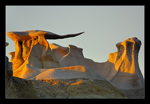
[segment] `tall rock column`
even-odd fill
[[[13,61],[12,60],[13,66],[13,70],[15,70],[21,66],[24,62],[24,61],[22,57],[22,46],[20,45],[18,40],[13,41],[15,42],[15,55]]]
[[[135,37],[131,38],[129,38],[126,40],[122,42],[116,44],[116,45],[118,49],[118,53],[115,64],[115,70],[117,71],[116,75],[110,80],[119,88],[124,89],[129,89],[142,88],[144,84],[143,79],[143,77],[140,70],[138,60],[138,53],[141,45],[141,41]]]

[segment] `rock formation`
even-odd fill
[[[45,72],[40,77],[40,74],[36,77],[40,79],[41,80],[29,80],[23,79],[16,77],[12,76],[12,72],[11,67],[9,67],[10,62],[8,62],[8,58],[6,56],[5,63],[5,71],[6,75],[5,88],[5,97],[8,98],[127,98],[125,94],[120,90],[114,86],[108,81],[106,80],[98,74],[95,73],[88,69],[89,68],[85,69],[85,67],[81,66],[75,66],[66,68],[62,68],[54,70],[53,69],[49,70],[44,74]],[[45,78],[43,75],[46,75]],[[69,70],[71,71],[66,71]],[[74,72],[74,75],[71,74],[73,74]],[[83,77],[78,77],[81,76]]]
[[[112,53],[109,54],[109,58],[107,62],[102,63],[98,63],[84,57],[82,53],[82,49],[72,45],[69,45],[69,52],[59,59],[60,66],[63,67],[78,65],[83,65],[88,67],[92,70],[100,74],[105,78],[113,82],[118,88],[122,89],[126,89],[135,88],[135,86],[132,86],[134,82],[134,85],[135,83],[137,88],[141,88],[143,85],[143,77],[139,68],[138,61],[138,53],[140,48],[141,42],[141,41],[134,37],[135,38],[130,38],[122,42],[116,44],[117,48],[118,48],[118,52]],[[55,55],[55,51],[53,51]]]
[[[59,86],[58,89],[61,88],[62,84],[63,81],[63,86],[66,86],[74,84],[69,81],[76,79],[75,83],[81,82],[81,85],[85,83],[93,83],[97,86],[97,81],[99,82],[103,80],[106,83],[110,83],[112,87],[116,87],[124,91],[128,98],[144,98],[144,84],[143,77],[140,70],[138,62],[138,53],[141,45],[141,41],[135,37],[126,40],[122,42],[116,44],[118,51],[113,53],[110,53],[107,61],[102,63],[96,62],[90,59],[85,58],[82,52],[83,49],[77,47],[73,45],[67,45],[70,47],[63,47],[54,43],[50,44],[45,39],[59,39],[76,36],[82,34],[82,33],[66,35],[62,36],[49,32],[36,30],[31,31],[19,32],[8,32],[8,36],[15,42],[15,52],[8,53],[12,56],[11,61],[13,64],[13,76],[21,78],[30,80],[34,87],[34,82],[33,80],[37,81],[36,83],[41,83],[47,86],[47,85],[53,87],[52,85],[58,81],[57,85]],[[55,98],[57,94],[53,94],[51,95]],[[62,91],[68,93],[68,90],[64,89],[66,90]],[[98,95],[92,95],[93,97],[100,96]],[[65,95],[67,99],[70,95]],[[48,82],[49,84],[45,83],[44,81]],[[39,90],[35,88],[38,93]],[[46,97],[48,95],[41,95]],[[48,91],[49,93],[54,91]],[[37,80],[41,81],[43,82],[39,82]],[[79,93],[76,97],[80,95]],[[88,95],[89,98],[91,95]]]
[[[15,77],[13,77],[7,82],[6,87],[6,98],[127,98],[125,94],[122,91],[115,87],[109,82],[105,80],[96,80],[96,79],[92,81],[88,79],[79,78],[73,79],[62,79],[44,80],[46,79],[40,80],[28,80]]]
[[[40,68],[44,69],[51,68],[57,68],[59,67],[59,63],[56,58],[54,54],[49,47],[49,45],[46,39],[61,39],[70,37],[74,37],[79,35],[83,33],[83,32],[75,34],[62,35],[58,35],[50,32],[38,30],[29,30],[31,31],[17,32],[9,32],[7,33],[8,37],[10,37],[13,41],[14,39],[15,45],[15,52],[8,53],[12,56],[11,61],[13,64],[13,76],[22,77],[20,78],[27,78],[21,76],[26,76],[23,74],[28,72],[26,71],[28,66],[36,68]],[[31,72],[33,72],[32,68],[30,71]]]
[[[116,87],[124,91],[128,96],[133,97],[144,96],[144,82],[143,77],[140,70],[138,62],[138,53],[140,48],[141,42],[140,40],[139,40],[135,37],[131,38],[129,38],[126,40],[122,42],[116,44],[118,51],[119,52],[110,53],[107,61],[102,63],[94,62],[93,60],[85,58],[84,57],[82,53],[82,49],[72,45],[69,45],[69,52],[63,56],[62,55],[58,55],[59,53],[55,51],[52,50],[56,56],[61,56],[63,57],[59,57],[58,60],[60,64],[61,67],[73,66],[78,65],[83,65],[88,67],[92,70],[98,73],[108,80],[112,82]],[[57,45],[57,50],[63,50],[61,46]],[[67,48],[64,48],[64,50],[67,50]],[[61,49],[58,48],[60,47]]]
[[[19,41],[30,40],[28,39],[34,38],[35,39],[40,37],[38,36],[44,36],[45,39],[60,39],[74,37],[79,35],[83,33],[85,32],[83,32],[74,34],[60,35],[50,32],[41,30],[30,30],[28,31],[23,31],[19,32],[17,31],[7,32],[7,36],[11,38],[11,39],[15,41],[17,39]]]
[[[54,43],[50,43],[52,44],[49,44],[49,46],[52,51],[55,55],[57,59],[58,60],[69,52],[69,48],[67,47],[63,47]]]

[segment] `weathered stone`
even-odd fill
[[[7,32],[7,36],[11,38],[11,39],[15,41],[16,40],[20,41],[32,39],[31,38],[37,39],[36,38],[40,36],[44,36],[46,40],[47,39],[61,39],[65,38],[74,37],[79,35],[83,33],[85,32],[83,32],[74,34],[60,35],[50,32],[41,30],[31,30],[27,31],[23,31],[19,32],[17,31]]]
[[[137,92],[138,88],[140,91],[139,96],[143,97],[144,93],[144,84],[143,77],[140,70],[138,62],[138,53],[140,48],[141,42],[140,40],[135,37],[131,38],[130,38],[122,42],[116,44],[117,48],[118,48],[118,52],[112,53],[109,54],[109,57],[107,61],[103,63],[94,62],[93,60],[85,58],[84,57],[82,53],[82,49],[72,45],[69,45],[69,52],[60,58],[59,59],[60,65],[61,67],[65,67],[77,65],[83,65],[88,67],[92,70],[98,73],[110,81],[117,87],[120,89],[124,90],[126,93],[128,89],[129,90],[128,94],[129,96],[129,93],[136,96],[137,93],[133,94],[135,91],[129,89],[135,89]],[[58,54],[59,54],[58,52],[56,53],[53,50],[54,54]],[[60,47],[62,48],[64,47],[59,46],[58,48]],[[141,91],[143,88],[143,94],[142,91]],[[58,50],[60,49],[56,49]],[[66,50],[66,47],[65,48]]]
[[[34,82],[34,80],[43,80],[35,83],[42,83],[43,85],[47,84],[52,83],[53,86],[51,86],[52,90],[54,88],[54,93],[50,93],[48,89],[47,92],[41,93],[35,96],[40,97],[61,98],[62,96],[66,98],[70,97],[75,98],[79,98],[78,97],[82,98],[82,96],[89,98],[96,97],[105,97],[107,96],[102,96],[98,94],[94,94],[97,88],[93,86],[92,94],[89,95],[90,90],[85,83],[93,83],[90,81],[94,81],[93,85],[97,85],[97,81],[101,83],[101,80],[108,82],[113,86],[113,85],[125,92],[126,95],[130,98],[144,98],[144,82],[143,77],[140,70],[138,62],[138,53],[141,45],[141,41],[135,37],[128,39],[122,42],[116,44],[118,51],[114,53],[110,53],[107,61],[102,63],[95,62],[92,60],[84,57],[82,51],[83,49],[77,47],[73,45],[69,45],[69,48],[60,46],[56,44],[48,44],[47,39],[59,39],[76,36],[82,34],[82,33],[66,35],[64,36],[60,36],[56,34],[49,32],[37,30],[31,30],[33,31],[17,32],[8,32],[8,36],[15,42],[15,52],[9,53],[12,57],[11,61],[13,64],[13,76],[20,77],[18,78],[29,79],[33,81],[30,82]],[[73,79],[79,79],[73,83],[69,83]],[[36,89],[36,93],[42,92],[41,91],[39,86],[39,89]],[[78,88],[83,89],[82,91],[77,92]],[[82,88],[87,87],[88,92]],[[79,92],[86,94],[88,96],[85,96]],[[55,89],[58,88],[58,93]],[[46,83],[43,81],[45,79]],[[67,85],[67,90],[65,89]],[[7,46],[7,44],[4,45]],[[106,89],[105,92],[106,95]],[[101,86],[103,85],[98,85]],[[78,96],[73,96],[76,95]],[[33,84],[34,87],[34,83]]]
[[[20,99],[25,98],[39,98],[37,95],[37,93],[32,83],[30,83],[32,82],[24,79],[22,79],[15,77],[13,77],[9,79],[6,84],[5,89],[5,97],[8,98],[22,98]]]
[[[83,32],[75,34],[70,34],[61,36],[50,32],[38,30],[29,30],[31,31],[17,32],[7,32],[8,37],[10,37],[15,43],[15,52],[9,54],[12,56],[11,61],[13,64],[13,72],[14,70],[13,76],[20,77],[17,75],[22,75],[24,71],[22,70],[28,63],[31,67],[42,68],[54,68],[59,67],[59,63],[55,56],[49,47],[49,45],[46,39],[61,39],[70,37],[74,37],[83,33]],[[6,43],[5,45],[7,45]]]
[[[112,85],[111,83],[106,80],[98,80],[96,79],[92,81],[88,79],[84,78],[66,79],[55,79],[51,80],[47,79],[42,79],[41,81],[37,80],[27,80],[14,77],[8,82],[6,89],[6,98],[127,98],[125,94],[120,90]]]
[[[58,60],[64,56],[69,52],[69,48],[67,47],[63,47],[57,44],[53,43],[52,43],[50,44],[49,45],[49,46],[51,50],[55,55],[55,56],[57,59]]]

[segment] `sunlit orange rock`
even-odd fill
[[[125,89],[128,88],[135,88],[135,86],[132,86],[132,83],[138,83],[136,87],[142,87],[143,85],[143,77],[139,68],[138,61],[138,53],[140,48],[141,42],[141,41],[134,37],[135,38],[130,38],[122,42],[116,44],[117,48],[118,48],[118,52],[112,53],[109,54],[109,57],[107,61],[103,63],[101,63],[95,62],[90,59],[84,58],[83,54],[82,53],[82,49],[72,45],[69,45],[69,52],[59,59],[60,65],[60,66],[64,67],[76,65],[83,65],[88,67],[92,70],[100,74],[107,79],[111,81],[119,88]],[[135,81],[130,80],[135,78],[139,78]],[[121,83],[123,84],[118,84]],[[118,80],[117,79],[118,76]],[[115,81],[116,79],[117,81]],[[124,77],[121,77],[122,76]]]
[[[74,37],[79,35],[85,32],[82,32],[74,34],[60,35],[47,31],[39,30],[30,30],[28,31],[17,31],[7,32],[7,36],[13,40],[14,42],[17,38],[18,41],[28,40],[32,38],[37,39],[39,35],[40,36],[44,36],[46,40],[47,39],[61,39],[65,38]]]
[[[126,40],[122,42],[117,43],[116,45],[118,50],[117,55],[114,59],[116,59],[114,65],[111,70],[111,71],[107,77],[105,78],[108,79],[116,86],[120,89],[121,89],[125,92],[127,96],[133,98],[137,98],[143,96],[144,98],[144,81],[143,76],[139,67],[138,58],[138,54],[140,49],[141,43],[141,42],[138,38],[134,37],[133,38],[129,38]]]
[[[23,40],[22,43],[22,49],[23,47],[22,56],[23,60],[25,61],[28,57],[30,53],[30,51],[32,47],[31,48],[32,43],[32,39],[28,39],[30,40]]]
[[[67,47],[63,47],[57,44],[53,43],[51,43],[50,45],[49,43],[49,48],[50,46],[51,50],[55,55],[57,59],[58,60],[68,53],[69,52],[69,48]]]
[[[12,61],[13,65],[13,70],[14,70],[20,67],[24,62],[23,58],[22,57],[22,51],[21,47],[23,47],[18,43],[20,42],[16,40],[14,41],[15,43],[15,55]]]
[[[33,31],[19,32],[8,32],[8,36],[15,42],[15,52],[11,53],[9,53],[12,57],[11,61],[13,64],[13,76],[19,77],[20,78],[33,80],[52,79],[66,79],[79,78],[98,79],[102,79],[104,78],[108,80],[118,88],[122,90],[126,93],[127,96],[132,97],[139,96],[143,96],[144,92],[143,93],[144,87],[144,82],[142,74],[139,67],[138,60],[138,53],[141,45],[141,41],[137,38],[136,37],[130,38],[122,42],[116,44],[118,51],[113,53],[110,53],[107,61],[102,63],[96,62],[90,59],[84,57],[83,53],[82,52],[83,49],[77,47],[73,45],[69,45],[69,47],[63,47],[56,44],[49,44],[46,39],[60,39],[69,37],[73,37],[81,34],[83,33],[64,35],[65,36],[60,36],[56,34],[44,31],[36,30],[31,30]],[[75,85],[82,84],[82,82],[78,81],[80,82],[75,83]]]
[[[26,78],[22,76],[26,76],[27,73],[29,77],[30,76],[32,75],[32,72],[36,72],[36,70],[32,70],[33,67],[33,69],[35,68],[46,69],[60,67],[59,64],[59,63],[52,52],[50,48],[49,49],[49,46],[47,50],[46,47],[43,45],[41,45],[38,43],[32,47],[29,54],[28,53],[28,57],[25,61],[20,67],[15,70],[13,68],[13,75],[17,77],[24,78]],[[32,67],[31,69],[27,67]],[[34,45],[33,41],[32,42]]]
[[[11,32],[7,32],[7,36],[11,38],[15,43],[15,52],[8,53],[12,56],[11,61],[13,64],[13,76],[19,77],[24,76],[24,73],[28,73],[27,68],[28,70],[27,65],[34,68],[39,68],[43,69],[45,68],[47,69],[52,68],[56,68],[60,67],[59,63],[53,52],[51,50],[49,46],[49,44],[46,39],[61,39],[65,38],[74,37],[79,35],[83,33],[85,32],[83,32],[75,34],[60,35],[52,33],[52,32],[45,31],[39,30],[28,30],[30,31],[16,32],[18,31]],[[5,45],[7,45],[6,43]]]
[[[116,76],[111,79],[112,82],[116,85],[117,85],[117,87],[122,89],[141,88],[144,86],[143,77],[140,70],[138,62],[138,53],[140,49],[141,43],[141,41],[135,37],[131,38],[129,38],[126,40],[117,44],[116,45],[118,49],[118,55],[116,59],[115,66],[115,70],[117,70],[117,72]]]
[[[11,55],[11,59],[10,62],[12,62],[15,56],[15,52],[11,52],[7,54]]]
[[[118,52],[110,53],[107,61],[102,63],[94,62],[93,60],[85,58],[82,53],[82,49],[72,45],[69,45],[69,52],[63,56],[64,57],[59,58],[60,66],[63,67],[71,66],[76,65],[83,65],[88,67],[92,70],[98,73],[108,80],[112,82],[115,86],[125,91],[130,96],[134,95],[135,96],[143,96],[144,91],[143,90],[144,86],[144,82],[142,74],[139,67],[138,60],[138,53],[141,45],[141,41],[138,38],[134,37],[133,38],[129,38],[126,40],[122,42],[116,44],[116,46],[118,50]],[[55,51],[54,50],[54,54],[59,54],[57,53],[59,52],[55,53]],[[134,91],[132,90],[133,88],[134,90]]]
[[[55,57],[53,53],[49,47],[49,43],[45,40],[48,39],[61,39],[65,38],[74,37],[79,35],[83,33],[85,32],[83,32],[75,34],[59,35],[51,32],[39,30],[31,30],[27,31],[17,32],[18,31],[7,32],[7,36],[11,38],[15,43],[15,53],[10,53],[11,57],[12,56],[11,60],[13,64],[13,70],[15,70],[19,68],[27,59],[28,61],[28,62],[25,64],[30,63],[31,66],[39,67],[39,66],[43,68],[59,67],[59,63]],[[37,54],[39,56],[33,55],[34,54],[38,53],[39,49],[41,50],[39,51],[43,53]],[[46,51],[44,48],[41,47],[46,47]],[[37,52],[33,52],[34,49]],[[29,54],[31,54],[31,50],[32,50],[32,55]],[[36,60],[38,62],[35,64]],[[28,60],[28,57],[29,58],[31,59]],[[8,45],[6,44],[5,44],[6,46]],[[31,61],[35,60],[34,61],[34,62]],[[40,45],[42,46],[39,46]]]

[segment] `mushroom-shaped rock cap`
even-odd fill
[[[85,32],[82,32],[74,34],[60,35],[50,32],[41,30],[30,30],[28,31],[23,31],[21,32],[17,31],[7,32],[7,36],[11,38],[12,40],[16,40],[20,41],[27,40],[33,38],[37,38],[39,36],[44,35],[46,39],[61,39],[65,38],[74,37],[79,35]]]

